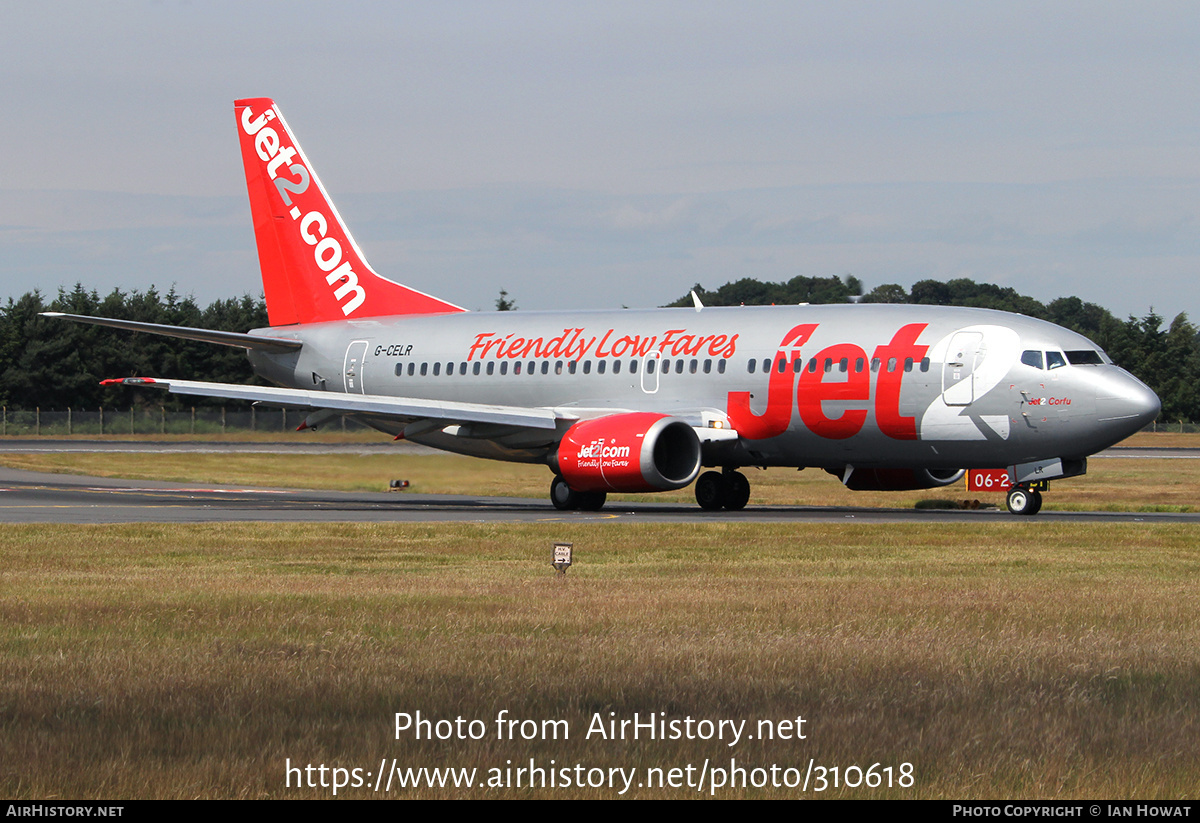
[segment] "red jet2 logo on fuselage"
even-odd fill
[[[255,119],[249,106],[242,110],[241,125],[247,135],[253,137],[256,154],[266,165],[266,169],[293,221],[297,221],[301,239],[313,248],[314,263],[324,274],[329,287],[338,284],[333,293],[344,315],[348,316],[366,300],[366,293],[349,261],[343,261],[345,237],[330,236],[341,234],[337,221],[316,208],[302,214],[301,206],[293,204],[293,195],[301,195],[309,189],[312,179],[308,168],[301,162],[289,162],[303,155],[297,147],[284,144],[279,131],[267,124],[279,117],[275,108],[267,109]],[[281,174],[281,167],[286,166],[286,174]],[[283,137],[289,137],[285,127]]]
[[[745,438],[759,440],[774,437],[785,432],[791,424],[794,405],[806,427],[815,434],[828,439],[847,439],[861,431],[871,408],[871,370],[865,367],[860,370],[852,365],[844,371],[844,379],[826,380],[827,375],[842,374],[839,370],[827,372],[819,364],[826,360],[866,364],[866,352],[853,343],[839,343],[823,349],[814,356],[818,367],[801,369],[798,376],[792,364],[820,324],[800,324],[785,334],[771,363],[766,410],[758,415],[750,409],[750,391],[728,393],[727,414],[733,428]],[[886,436],[899,440],[918,440],[915,418],[901,415],[899,409],[900,393],[905,361],[920,362],[930,347],[915,342],[928,324],[915,323],[901,327],[888,344],[877,346],[873,356],[881,362],[875,378],[874,411],[876,424]],[[847,408],[837,417],[826,416],[823,406],[824,401],[860,403],[863,408]]]

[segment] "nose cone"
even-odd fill
[[[1157,395],[1141,381],[1122,369],[1114,369],[1104,382],[1103,390],[1097,398],[1098,421],[1121,439],[1140,430],[1155,420],[1161,410],[1161,403]]]

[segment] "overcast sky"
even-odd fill
[[[523,309],[656,306],[684,294],[696,281],[712,289],[732,279],[854,274],[868,286],[967,276],[1045,299],[1074,294],[1124,314],[1200,312],[1200,6],[1195,3],[811,3],[230,3],[3,3],[0,30],[0,298],[82,284],[100,291],[174,287],[200,301],[262,293],[231,104],[236,97],[274,97],[371,263],[380,273],[470,308],[490,308],[503,287]]]

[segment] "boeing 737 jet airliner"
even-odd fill
[[[270,325],[244,334],[58,314],[72,320],[245,348],[256,372],[275,386],[259,387],[146,377],[107,381],[157,387],[173,393],[245,400],[307,411],[304,429],[347,414],[385,433],[447,451],[495,459],[546,464],[553,474],[549,497],[558,509],[599,509],[609,492],[671,491],[695,483],[696,500],[705,509],[742,509],[752,494],[743,466],[817,467],[835,474],[851,489],[922,489],[955,483],[968,468],[1006,469],[1010,512],[1036,514],[1047,481],[1084,474],[1087,457],[1137,431],[1158,416],[1157,396],[1084,337],[1052,324],[1018,315],[981,309],[903,305],[862,305],[716,308],[603,311],[475,313],[382,277],[369,266],[272,99],[244,99],[234,103]]]

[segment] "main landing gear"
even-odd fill
[[[735,470],[727,469],[721,472],[709,471],[701,474],[696,483],[695,492],[697,502],[704,510],[718,510],[723,508],[729,510],[741,510],[747,505],[750,495],[750,483],[743,474]]]
[[[562,478],[556,475],[552,481],[550,492],[550,498],[555,508],[559,510],[571,510],[598,511],[603,507],[607,496],[605,492],[579,492],[572,490]]]
[[[1007,495],[1006,505],[1010,513],[1021,515],[1034,515],[1039,511],[1042,505],[1042,495],[1040,489],[1019,485],[1010,489]]]

